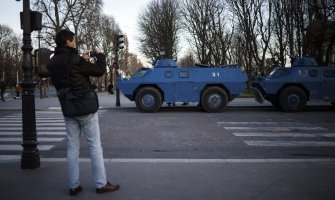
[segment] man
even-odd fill
[[[3,79],[1,79],[0,82],[0,86],[1,100],[5,101],[4,96],[5,90],[6,88],[5,83]]]
[[[110,192],[119,189],[119,184],[112,184],[107,181],[103,157],[103,151],[101,145],[99,124],[98,121],[98,114],[96,112],[86,115],[71,117],[64,117],[66,128],[68,144],[67,154],[68,172],[68,178],[69,192],[71,196],[77,195],[82,189],[79,180],[79,161],[80,139],[81,134],[85,135],[88,141],[91,159],[92,171],[96,186],[96,192],[99,193]],[[89,51],[85,51],[82,57],[78,55],[76,48],[75,34],[67,29],[65,29],[58,32],[55,39],[57,47],[56,47],[54,55],[49,62],[47,67],[51,75],[51,78],[55,87],[58,92],[67,88],[75,89],[76,88],[87,88],[91,89],[91,84],[89,76],[102,76],[106,70],[106,57],[100,50],[96,49],[96,63],[92,64],[89,60],[90,58]]]

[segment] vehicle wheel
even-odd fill
[[[201,97],[201,105],[204,110],[208,112],[222,112],[227,105],[228,103],[228,96],[226,92],[226,91],[219,87],[208,87],[203,93]]]
[[[282,110],[288,112],[293,112],[302,111],[304,108],[306,104],[307,98],[307,96],[303,90],[303,89],[300,88],[295,86],[291,86],[284,89],[280,94],[279,100],[279,104]]]
[[[335,106],[335,102],[331,102],[331,103],[333,106],[334,108]]]
[[[156,88],[152,87],[145,87],[141,89],[140,89],[135,98],[136,106],[143,112],[157,112],[160,108],[162,104],[162,96],[161,94]]]

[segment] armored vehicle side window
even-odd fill
[[[305,69],[301,70],[299,70],[299,75],[302,77],[308,77],[309,75],[309,71]]]
[[[310,70],[309,72],[309,76],[312,77],[317,77],[318,75],[318,74],[317,70]]]
[[[288,73],[288,69],[286,68],[275,68],[269,75],[270,77],[277,78],[283,77],[287,75]]]
[[[166,71],[165,74],[166,79],[167,78],[171,78],[172,76],[172,71]]]
[[[135,73],[133,77],[141,77],[145,75],[145,73],[150,69],[146,68],[141,68],[143,69],[140,69]]]
[[[324,72],[324,76],[327,77],[335,77],[335,70],[325,70]]]
[[[189,72],[187,71],[182,71],[179,73],[179,77],[182,78],[188,78],[189,76]]]

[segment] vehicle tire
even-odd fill
[[[279,99],[279,103],[280,107],[283,111],[290,112],[295,112],[302,111],[304,108],[306,104],[307,100],[307,96],[303,89],[299,87],[293,86],[292,86],[285,88],[280,94]]]
[[[223,89],[219,87],[215,86],[205,89],[201,97],[201,105],[203,109],[207,112],[221,112],[224,110],[228,103],[228,97],[227,92]]]
[[[161,94],[156,88],[152,87],[143,87],[145,88],[141,88],[136,95],[135,100],[136,106],[138,107],[140,111],[145,112],[157,112],[160,108],[162,104],[162,96]]]
[[[331,102],[332,106],[335,107],[335,102]]]

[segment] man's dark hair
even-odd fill
[[[57,47],[65,47],[66,45],[66,41],[68,40],[72,41],[74,39],[74,35],[76,35],[71,31],[67,29],[63,29],[59,31],[56,35],[55,40]]]

